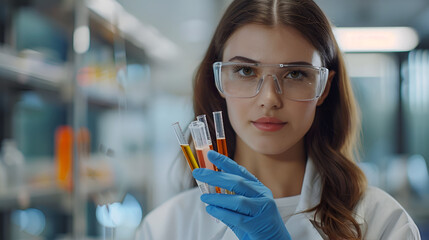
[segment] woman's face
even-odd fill
[[[245,144],[245,147],[264,155],[277,155],[285,153],[298,143],[302,143],[304,136],[312,125],[318,100],[302,102],[290,100],[276,92],[273,77],[266,77],[260,91],[254,98],[237,98],[225,96],[230,122],[237,135],[237,144]],[[278,25],[274,27],[252,24],[248,24],[238,29],[226,42],[222,62],[256,62],[268,64],[273,64],[307,63],[314,66],[321,66],[321,59],[317,50],[302,36],[300,32],[291,27]]]

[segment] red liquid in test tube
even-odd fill
[[[204,123],[205,127],[205,131],[210,150],[212,150],[214,149],[213,146],[207,121],[205,113],[201,115],[197,116],[197,121]],[[219,187],[215,187],[217,193],[222,193],[222,191]],[[215,171],[219,171],[217,167],[213,164],[212,164]]]

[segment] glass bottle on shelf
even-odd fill
[[[7,178],[7,186],[11,189],[20,191],[24,186],[24,179],[25,163],[23,154],[18,150],[15,141],[9,139],[5,139],[2,143],[2,157],[6,172]]]

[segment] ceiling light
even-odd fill
[[[407,27],[363,27],[347,28],[339,27],[334,29],[334,34],[341,50],[345,52],[394,52],[409,51],[413,49],[417,46],[419,41],[417,32],[413,28]]]

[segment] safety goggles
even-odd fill
[[[291,100],[300,101],[310,101],[319,98],[323,92],[326,84],[329,72],[327,68],[308,65],[269,64],[228,62],[215,62],[213,66],[215,81],[218,91],[225,95],[230,97],[245,98],[255,97],[260,91],[266,78],[273,79],[276,92]]]

